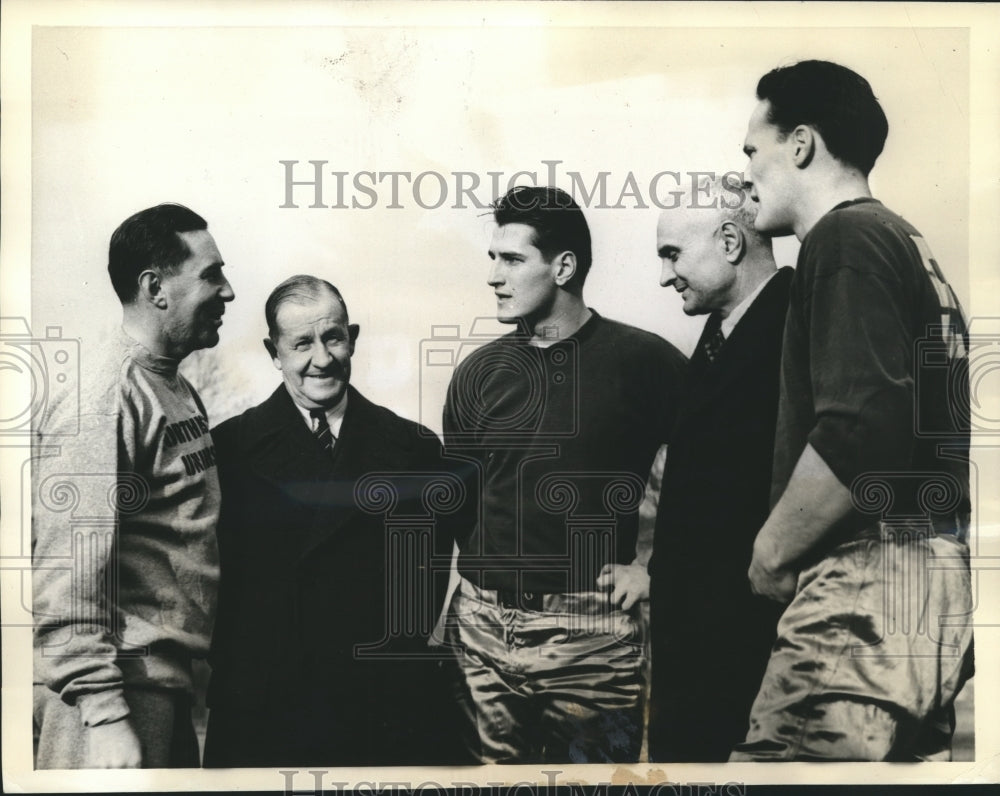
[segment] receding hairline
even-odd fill
[[[681,190],[680,205],[662,210],[657,222],[657,237],[659,238],[661,224],[673,214],[684,213],[685,224],[696,224],[698,219],[705,219],[704,227],[714,226],[718,228],[727,222],[735,224],[746,236],[762,245],[769,244],[769,239],[755,228],[755,220],[758,208],[749,197],[749,193],[742,182],[736,183],[728,178],[734,173],[730,172],[720,176],[702,179],[696,184],[686,184]],[[740,199],[739,204],[734,206],[732,201],[727,201],[727,197]],[[702,211],[703,215],[697,217],[694,211]]]
[[[683,196],[679,197],[681,203],[676,207],[662,209],[658,217],[658,225],[668,219],[684,218],[684,224],[694,224],[705,225],[716,223],[720,225],[726,221],[731,221],[741,226],[745,226],[738,217],[743,205],[735,208],[726,206],[719,196],[714,197],[713,205],[703,204],[708,200],[704,191],[697,191],[685,187]]]
[[[343,310],[345,326],[349,324],[349,313],[346,302],[338,288],[325,280],[315,277],[298,276],[289,279],[279,285],[271,292],[265,305],[265,315],[270,309],[270,317],[265,317],[268,324],[268,335],[275,341],[282,331],[278,316],[282,307],[287,303],[296,304],[300,306],[315,302],[327,295],[335,299]]]

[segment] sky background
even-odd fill
[[[105,273],[109,234],[130,213],[165,200],[186,204],[207,218],[238,298],[227,310],[220,343],[193,372],[212,375],[203,389],[213,423],[265,398],[279,379],[262,346],[264,299],[277,283],[296,272],[319,275],[339,286],[361,331],[352,380],[369,397],[440,431],[440,411],[449,370],[421,368],[420,344],[434,325],[457,326],[464,337],[475,319],[495,313],[486,253],[491,227],[488,212],[457,195],[454,172],[473,172],[482,182],[474,194],[483,204],[493,199],[490,172],[501,172],[501,193],[514,173],[528,170],[547,183],[548,161],[556,161],[556,183],[568,191],[574,171],[588,190],[605,171],[608,199],[586,208],[596,256],[584,297],[600,313],[659,333],[689,354],[704,320],[684,317],[676,292],[659,288],[654,232],[659,211],[650,199],[650,181],[659,172],[726,172],[745,168],[741,147],[760,74],[810,56],[845,63],[868,78],[884,105],[892,131],[872,178],[874,193],[921,229],[966,307],[968,303],[969,33],[959,29],[792,29],[684,28],[322,27],[307,28],[122,28],[36,27],[32,43],[32,314],[36,327],[55,324],[84,343],[82,359],[121,314]],[[389,181],[382,181],[373,208],[312,208],[314,189],[294,187],[295,208],[282,207],[286,194],[284,161],[295,161],[294,180],[313,179],[311,160],[324,160],[324,203],[336,204],[335,171],[345,172],[345,204],[374,202],[351,184],[361,171],[437,172],[447,181],[448,200],[438,209],[421,208],[408,181],[400,179],[399,208],[393,208]],[[793,264],[798,243],[789,238],[776,243],[778,265]],[[419,185],[423,205],[437,204],[440,185],[432,176]],[[676,181],[668,174],[657,185],[661,203]],[[631,174],[640,196],[628,193]]]

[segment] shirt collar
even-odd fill
[[[728,316],[721,321],[721,329],[723,336],[727,339],[760,293],[767,284],[776,274],[776,270],[764,280],[735,308],[730,312]]]
[[[120,341],[128,348],[133,359],[141,366],[154,372],[170,376],[177,375],[180,360],[154,354],[141,343],[132,338],[122,327],[118,331]]]
[[[345,391],[344,396],[339,403],[325,412],[333,436],[339,438],[342,425],[347,408],[348,398],[348,392]],[[310,410],[304,408],[296,403],[295,405],[310,431],[315,431],[315,421],[310,415]]]
[[[570,344],[566,341],[574,340],[577,344],[582,343],[587,339],[592,336],[603,320],[599,313],[589,306],[590,316],[573,334],[548,341],[543,345],[539,345],[532,340],[532,336],[524,326],[524,331],[517,335],[526,344],[543,349],[549,349],[558,346]]]

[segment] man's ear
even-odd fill
[[[276,348],[273,342],[269,337],[265,337],[262,341],[276,368],[280,370],[281,369],[280,362],[278,358]]]
[[[571,251],[565,251],[554,258],[553,262],[555,265],[554,277],[555,283],[559,286],[564,286],[571,281],[576,272],[577,266],[577,261],[575,253]]]
[[[746,252],[747,246],[746,238],[743,230],[734,221],[724,221],[720,229],[720,239],[722,243],[724,254],[729,263],[735,265],[739,263],[743,258]]]
[[[817,143],[817,132],[809,125],[798,125],[790,134],[792,146],[792,155],[794,165],[799,168],[805,168],[809,165],[815,154]]]
[[[159,274],[154,269],[146,269],[138,276],[138,287],[139,299],[146,301],[161,309],[165,309],[167,305],[167,300],[163,290],[162,282]]]
[[[360,326],[357,324],[349,324],[348,327],[350,347],[350,353],[353,355],[356,343],[360,333]]]

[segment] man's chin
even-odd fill
[[[332,409],[342,400],[346,390],[346,385],[334,392],[306,395],[309,400],[319,408],[326,410]]]
[[[220,336],[215,329],[203,332],[197,339],[190,341],[189,348],[189,353],[203,349],[214,348],[220,341]]]
[[[769,237],[782,237],[794,234],[790,224],[777,224],[771,221],[765,216],[758,215],[754,223],[755,230],[762,235]]]

